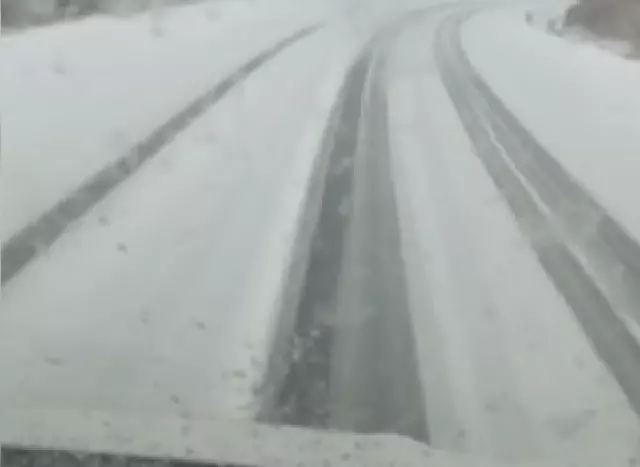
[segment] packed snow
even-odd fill
[[[279,309],[278,302],[309,179],[331,109],[348,66],[363,40],[340,22],[296,44],[260,68],[73,226],[47,251],[4,287],[0,324],[0,373],[11,376],[0,382],[0,432],[23,429],[1,414],[7,407],[27,413],[69,413],[85,410],[182,418],[252,419],[259,408],[259,390]],[[130,101],[114,100],[111,114],[84,114],[90,138],[77,133],[48,135],[70,151],[74,141],[97,150],[104,127],[115,128],[130,109],[141,120],[138,131],[151,126],[160,108],[167,113],[194,92],[193,86],[206,87],[225,67],[205,57],[207,49],[219,51],[222,64],[229,68],[241,61],[205,35],[175,42],[173,63],[159,60],[165,53],[143,54],[139,70],[131,54],[129,67],[149,78],[162,71],[174,73],[172,85],[185,86],[161,104],[152,104],[152,92]],[[48,199],[32,197],[28,190],[16,192],[22,183],[34,191],[45,190],[53,198],[118,152],[106,150],[85,162],[86,152],[68,152],[47,163],[48,154],[32,146],[32,165],[18,158],[17,145],[31,143],[18,138],[19,118],[9,118],[7,133],[16,134],[3,174],[16,178],[5,202],[17,216],[26,205],[34,216]],[[239,28],[246,35],[253,29],[254,39],[236,49],[240,56],[272,44],[263,41],[305,22],[298,18],[256,29],[256,23]],[[76,109],[61,126],[81,123],[81,98],[68,105]],[[91,90],[87,81],[86,99],[107,100],[101,90]],[[86,64],[78,58],[88,76],[102,68],[100,61]],[[34,84],[34,89],[54,100],[63,92],[48,93]],[[127,93],[124,79],[111,90]],[[138,78],[137,92],[149,84]],[[163,87],[153,84],[153,92],[162,95]],[[34,120],[45,127],[43,116]],[[40,186],[30,184],[41,176]],[[142,47],[156,47],[143,41]]]
[[[422,52],[431,39],[422,25],[404,33],[391,64],[389,92],[394,160],[411,295],[413,300],[415,329],[419,345],[431,441],[435,447],[464,450],[512,460],[544,459],[549,462],[570,459],[606,464],[635,456],[640,425],[624,394],[591,347],[575,317],[547,277],[528,242],[520,232],[511,213],[470,144],[441,83],[433,59]],[[505,50],[523,53],[521,47],[499,35],[497,24],[492,35],[479,33],[467,42],[475,52],[478,48],[495,60],[481,69],[504,81],[547,84],[545,74],[531,68],[526,60],[501,53]],[[553,101],[546,101],[547,94],[518,91],[506,96],[525,100],[535,110],[544,105],[557,105],[552,88],[544,88]],[[553,123],[561,136],[565,133],[557,127],[566,124],[566,118],[550,118],[547,112],[541,121]],[[521,17],[514,30],[525,27]]]
[[[636,239],[640,241],[640,211],[637,204],[638,194],[637,175],[640,171],[640,133],[637,126],[640,121],[640,94],[637,89],[640,78],[640,63],[626,60],[588,44],[578,44],[522,25],[518,18],[504,14],[491,13],[480,15],[469,22],[463,30],[464,44],[474,65],[507,106],[546,148]]]

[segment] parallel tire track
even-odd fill
[[[290,278],[301,290],[293,309],[294,318],[280,320],[289,323],[279,337],[286,342],[274,351],[271,360],[265,407],[261,418],[267,422],[340,429],[359,432],[400,433],[425,442],[427,438],[425,415],[405,282],[394,188],[390,177],[386,101],[374,72],[371,46],[357,60],[349,71],[324,137],[318,170],[307,197],[308,212],[317,212],[312,228],[302,228],[310,237],[304,268],[298,268],[300,276]]]
[[[220,82],[216,86],[197,98],[157,128],[143,140],[138,143],[126,154],[94,175],[32,223],[26,226],[2,245],[1,268],[1,283],[5,284],[19,273],[27,264],[53,244],[73,222],[78,220],[110,192],[133,174],[196,119],[227,95],[233,87],[243,82],[255,71],[290,46],[319,29],[319,25],[302,29],[287,37],[248,61],[232,74]]]
[[[370,54],[365,52],[355,63],[347,76],[339,101],[325,134],[321,158],[327,158],[319,214],[312,236],[309,256],[295,319],[295,326],[290,344],[290,365],[275,401],[276,407],[272,416],[280,421],[297,425],[325,427],[329,422],[331,350],[334,342],[334,329],[331,323],[337,312],[338,292],[343,253],[348,227],[348,217],[341,214],[341,206],[348,204],[353,188],[355,159],[362,113],[363,91],[369,68]]]
[[[564,170],[557,162],[528,132],[506,108],[473,68],[461,46],[459,29],[466,17],[459,16],[447,19],[439,28],[435,51],[443,82],[481,161],[512,211],[524,235],[528,236],[542,266],[577,318],[598,354],[608,366],[636,412],[640,415],[640,347],[616,312],[617,304],[598,281],[594,280],[602,270],[592,270],[592,265],[604,262],[608,268],[625,272],[622,287],[627,289],[627,298],[633,300],[632,289],[640,289],[640,248],[624,231]],[[587,241],[580,242],[577,237],[593,218]]]
[[[414,331],[408,297],[408,287],[405,275],[406,271],[402,250],[397,200],[392,171],[389,137],[387,99],[380,69],[384,65],[383,50],[373,64],[367,87],[360,141],[356,161],[350,232],[343,266],[342,281],[338,307],[340,313],[332,374],[332,421],[337,427],[363,432],[397,433],[428,443],[427,414],[420,375]]]

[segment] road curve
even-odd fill
[[[45,409],[83,405],[109,412],[141,411],[187,421],[233,416],[246,420],[370,433],[396,433],[427,443],[438,437],[437,413],[459,410],[454,395],[437,408],[428,383],[448,376],[426,363],[425,348],[439,361],[446,362],[445,350],[462,343],[463,372],[484,375],[493,364],[509,384],[489,384],[491,391],[459,383],[488,415],[475,426],[462,419],[448,448],[464,445],[465,431],[491,431],[492,423],[485,423],[505,403],[505,418],[495,417],[493,427],[508,419],[496,433],[506,433],[526,416],[509,418],[521,408],[511,402],[520,396],[509,372],[500,323],[491,321],[490,299],[483,303],[465,281],[481,276],[453,277],[475,260],[465,255],[467,231],[445,243],[416,228],[429,253],[441,246],[442,263],[456,264],[439,282],[411,278],[408,256],[419,251],[404,243],[410,210],[403,210],[401,181],[434,181],[437,170],[422,178],[396,178],[403,154],[393,154],[393,132],[388,63],[392,33],[403,23],[390,21],[367,32],[373,37],[353,60],[340,65],[346,74],[322,131],[318,131],[319,146],[306,152],[309,170],[287,170],[302,158],[285,144],[274,144],[249,157],[214,146],[197,148],[215,129],[220,137],[231,114],[252,99],[246,121],[256,126],[233,135],[238,139],[280,132],[282,139],[292,141],[291,123],[311,107],[309,103],[287,107],[273,89],[289,92],[297,72],[303,82],[329,62],[318,61],[310,72],[297,61],[306,55],[322,58],[321,41],[309,52],[302,50],[263,73],[263,82],[250,74],[316,28],[305,28],[259,55],[172,118],[120,160],[97,174],[3,247],[2,281],[14,306],[2,316],[0,368],[21,375],[22,381],[0,380],[0,398],[18,407],[40,404]],[[508,110],[472,66],[460,42],[460,27],[469,13],[449,14],[436,31],[434,76],[439,75],[482,165],[506,202],[541,266],[573,312],[635,409],[640,415],[640,348],[619,315],[621,309],[640,307],[640,248],[607,212],[579,186]],[[484,320],[483,339],[473,340],[473,333],[438,333],[447,326],[428,328],[416,317],[439,305],[438,313],[456,315],[455,306],[428,296],[416,306],[408,289],[437,287],[447,281],[450,294],[470,295],[459,303],[471,311],[456,316],[458,329]],[[439,185],[410,192],[416,202],[433,223],[468,212],[455,209],[457,192],[447,192],[445,176]],[[457,146],[407,146],[416,158],[448,158]],[[112,198],[114,227],[94,207]],[[455,223],[433,227],[442,237],[474,224]],[[286,227],[278,215],[292,193],[299,210],[287,212]],[[259,114],[278,108],[284,129]],[[192,132],[192,140],[169,146],[176,134]],[[442,272],[426,254],[417,258],[435,273]],[[417,94],[406,100],[415,107],[438,101],[419,101]],[[133,173],[148,159],[155,171]],[[88,294],[70,283],[83,278]],[[467,142],[456,121],[455,138]],[[315,94],[313,82],[298,95]],[[526,425],[514,439],[530,437]],[[87,221],[72,233],[70,222]],[[244,80],[248,89],[229,91]],[[51,257],[35,257],[51,246]],[[199,118],[215,104],[209,119]],[[435,215],[429,204],[443,204]],[[295,190],[278,190],[301,181]],[[193,217],[183,214],[197,204]],[[541,272],[547,290],[555,292]],[[248,339],[252,327],[259,339]],[[487,295],[504,293],[498,286]],[[179,198],[173,211],[165,207]],[[169,148],[164,158],[153,155]],[[425,79],[417,72],[410,79]]]
[[[636,412],[640,415],[640,375],[637,371],[637,363],[640,359],[640,346],[620,317],[622,305],[616,290],[611,290],[610,283],[623,289],[625,300],[637,300],[637,291],[640,287],[640,248],[589,194],[578,185],[507,109],[473,68],[460,43],[460,28],[470,13],[462,13],[448,18],[439,28],[435,52],[444,84],[482,163],[507,202],[521,230],[531,243],[543,268],[571,308],[598,353],[614,375]]]

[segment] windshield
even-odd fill
[[[0,168],[0,223],[2,293],[0,307],[0,445],[5,445],[4,466],[22,463],[6,446],[118,451],[221,462],[243,454],[224,450],[259,437],[279,444],[274,459],[298,459],[282,437],[343,436],[356,445],[378,435],[395,440],[390,463],[415,450],[418,466],[428,451],[499,463],[634,465],[640,460],[640,246],[640,223],[636,201],[640,146],[640,10],[633,0],[545,0],[541,2],[300,0],[2,0],[0,99],[2,110],[2,162]],[[350,465],[358,456],[337,450],[331,459]],[[213,445],[194,440],[218,437]]]

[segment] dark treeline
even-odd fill
[[[568,10],[565,19],[565,26],[570,28],[577,27],[583,28],[603,38],[621,40],[629,43],[635,48],[636,54],[640,51],[640,0],[580,0]]]
[[[21,27],[42,24],[54,21],[85,16],[98,12],[129,11],[135,11],[146,8],[154,4],[166,3],[166,0],[0,0],[2,4],[2,27]]]

